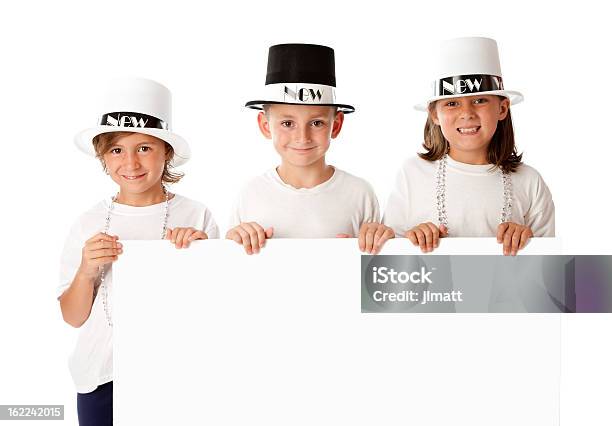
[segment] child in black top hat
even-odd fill
[[[232,227],[225,237],[242,244],[248,254],[257,253],[263,246],[266,239],[271,237],[308,238],[359,237],[360,250],[376,254],[387,239],[395,237],[392,229],[379,223],[379,207],[375,193],[367,182],[326,163],[325,156],[331,141],[340,134],[345,115],[354,111],[353,106],[336,102],[334,51],[330,47],[307,44],[282,44],[270,47],[264,96],[245,105],[262,111],[258,114],[258,127],[265,138],[271,139],[281,159],[281,164],[249,182],[240,194],[232,219]]]

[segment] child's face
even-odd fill
[[[282,158],[283,163],[301,167],[313,165],[319,162],[323,164],[325,155],[330,145],[330,140],[338,135],[341,129],[344,116],[342,112],[335,113],[335,108],[324,106],[275,104],[269,105],[267,114],[261,111],[258,117],[258,121],[261,132],[267,138],[273,140],[274,147]]]
[[[161,190],[161,180],[166,159],[166,149],[165,142],[153,136],[137,133],[119,138],[103,156],[109,175],[120,187],[121,193],[142,194],[152,190]]]
[[[433,122],[441,127],[441,131],[453,150],[469,152],[485,152],[496,130],[498,122],[502,120],[507,116],[509,109],[509,100],[493,95],[483,95],[443,99],[436,102],[435,106],[430,112]]]

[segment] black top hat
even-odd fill
[[[261,99],[248,102],[244,105],[254,109],[262,109],[263,104],[287,104],[333,106],[346,113],[355,112],[353,106],[335,102],[335,89],[336,85],[334,51],[331,47],[309,44],[281,44],[270,47],[269,51],[265,87],[265,94]]]

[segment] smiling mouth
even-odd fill
[[[132,181],[137,180],[144,177],[147,174],[145,173],[146,174],[134,175],[121,175],[124,179]]]
[[[291,147],[292,150],[299,152],[308,152],[314,149],[316,147],[303,148],[299,148]]]
[[[481,127],[482,126],[473,126],[475,127],[470,127],[458,128],[456,129],[460,134],[465,135],[473,135],[477,134]]]

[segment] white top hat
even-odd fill
[[[523,95],[516,91],[505,90],[503,84],[497,44],[493,39],[481,37],[466,37],[448,40],[441,43],[435,69],[435,79],[431,96],[426,101],[415,106],[416,110],[427,111],[430,103],[439,99],[478,95],[482,94],[503,96],[509,99],[511,104],[517,104],[523,100]]]
[[[75,137],[75,143],[80,150],[95,157],[95,152],[92,141],[94,137],[103,133],[123,131],[141,133],[154,136],[169,143],[174,148],[174,157],[171,165],[178,166],[189,160],[191,153],[188,143],[180,136],[172,132],[171,93],[164,85],[148,79],[140,78],[123,78],[111,81],[104,93],[99,110],[98,124],[94,127],[79,132]]]

